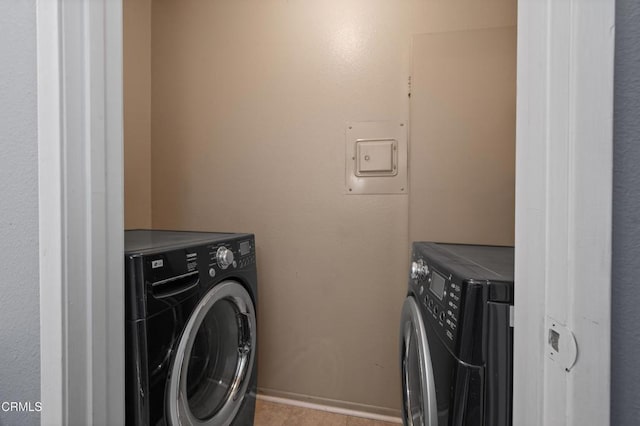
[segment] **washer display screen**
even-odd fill
[[[240,242],[239,249],[240,254],[243,256],[249,254],[251,251],[251,243],[248,241],[242,241],[244,242]]]
[[[445,286],[445,278],[434,271],[432,275],[432,279],[430,285],[430,289],[438,298],[442,300]]]

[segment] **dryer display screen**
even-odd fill
[[[442,300],[445,286],[445,278],[434,271],[432,275],[432,279],[430,285],[430,289],[438,298]]]

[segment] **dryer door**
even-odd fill
[[[173,358],[166,396],[167,417],[171,426],[184,426],[199,425],[212,426],[229,425],[236,415],[244,398],[254,365],[256,342],[256,319],[254,306],[250,295],[240,283],[233,281],[224,281],[211,289],[200,301],[194,310],[186,325]]]
[[[433,370],[424,321],[421,315],[419,307],[413,297],[409,296],[404,303],[402,311],[400,349],[403,397],[403,420],[405,425],[412,426],[438,426],[437,408]]]

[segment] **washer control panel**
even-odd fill
[[[256,264],[255,244],[253,239],[241,239],[208,246],[208,255],[209,259],[208,270],[209,277],[214,277],[218,274],[224,271],[231,271],[237,269],[242,269]]]

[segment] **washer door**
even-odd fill
[[[410,296],[405,300],[402,311],[400,348],[403,397],[403,416],[404,424],[410,426],[438,426],[437,408],[433,370],[424,321],[420,313],[419,307],[414,298]]]
[[[242,285],[234,281],[224,281],[211,289],[198,303],[187,323],[178,344],[172,364],[166,397],[167,417],[171,426],[188,426],[195,425],[216,426],[229,425],[234,418],[243,401],[254,364],[256,341],[256,321],[254,305],[249,294]]]

